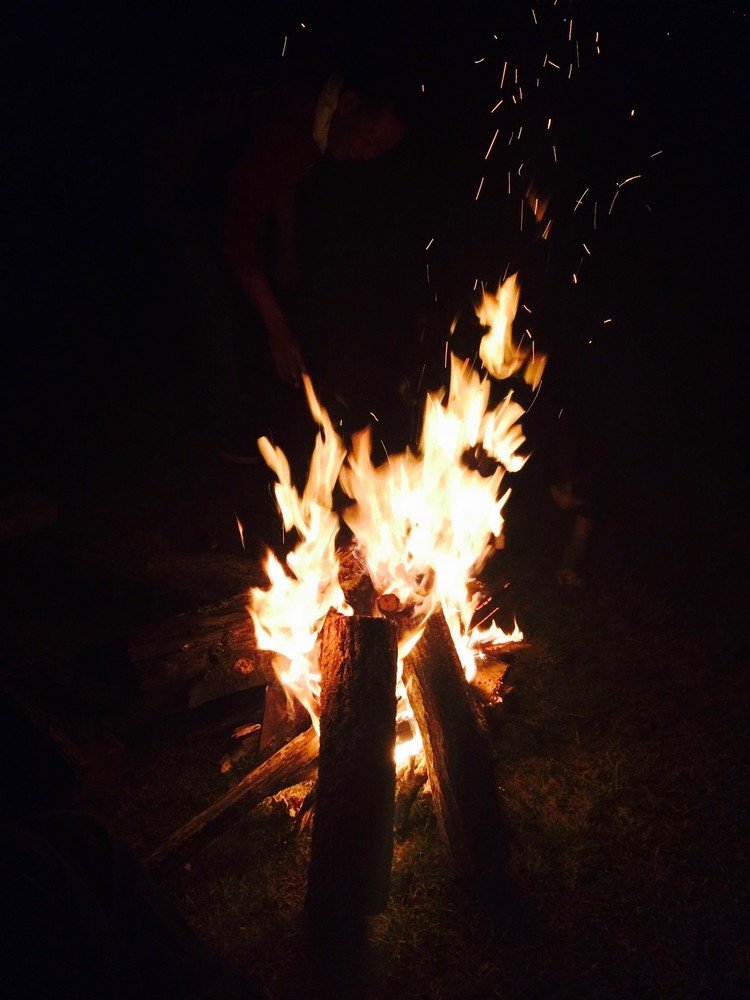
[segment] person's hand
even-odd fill
[[[296,387],[300,385],[300,379],[306,368],[298,342],[285,320],[279,319],[268,330],[270,351],[279,375],[284,381]]]

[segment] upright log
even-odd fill
[[[428,773],[439,827],[456,876],[469,879],[501,875],[505,870],[507,853],[489,739],[477,707],[471,694],[444,615],[440,609],[428,620],[423,636],[403,663],[403,673],[408,696],[422,735]]]
[[[312,838],[306,909],[318,927],[344,927],[348,921],[382,911],[388,900],[392,857],[395,784],[395,731],[397,647],[396,628],[383,618],[347,617],[330,612],[321,630],[321,735],[316,808]]]

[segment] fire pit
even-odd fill
[[[518,625],[508,634],[491,620],[496,609],[476,581],[476,575],[502,539],[504,506],[511,491],[501,489],[505,475],[523,467],[522,408],[509,393],[497,407],[490,404],[490,380],[453,355],[447,393],[427,396],[419,448],[373,465],[369,429],[358,433],[348,451],[306,379],[308,405],[319,430],[304,491],[294,488],[285,454],[264,438],[258,446],[277,479],[275,494],[286,531],[296,530],[299,540],[283,561],[269,551],[265,565],[269,586],[250,589],[248,607],[257,650],[266,651],[277,683],[309,724],[208,808],[171,836],[148,860],[152,870],[164,870],[185,859],[232,821],[237,812],[318,772],[306,909],[315,917],[343,921],[382,911],[388,899],[394,825],[403,832],[415,794],[429,783],[441,836],[457,878],[504,878],[507,852],[489,744],[477,694],[469,686],[483,657],[523,638]],[[519,373],[535,388],[540,382],[545,359],[514,344],[510,333],[519,295],[514,275],[499,288],[497,296],[485,295],[479,317],[489,329],[480,346],[484,366],[496,379]],[[350,501],[339,515],[333,498],[338,483]],[[350,542],[341,546],[342,519]]]

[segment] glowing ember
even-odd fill
[[[331,501],[337,480],[352,502],[343,513],[378,595],[395,595],[403,612],[399,648],[401,662],[419,640],[428,616],[441,605],[468,680],[476,671],[475,658],[489,647],[522,639],[517,624],[510,635],[491,622],[492,611],[475,627],[471,626],[484,601],[474,579],[503,534],[503,509],[511,490],[500,490],[506,471],[518,471],[527,459],[518,453],[525,439],[519,423],[524,411],[509,393],[496,407],[490,404],[491,381],[452,355],[449,391],[427,396],[418,451],[395,455],[382,465],[373,465],[369,428],[355,435],[348,453],[306,379],[305,387],[311,412],[320,428],[302,495],[292,486],[287,458],[265,438],[258,442],[264,458],[278,478],[275,490],[285,529],[295,528],[300,539],[284,565],[270,552],[265,565],[271,587],[251,589],[249,610],[255,626],[258,647],[274,651],[275,669],[283,685],[307,707],[317,727],[319,683],[317,635],[328,609],[352,614],[339,584],[335,539],[340,523]],[[545,358],[513,346],[511,330],[519,295],[514,275],[501,286],[496,297],[485,293],[478,317],[491,330],[483,339],[480,354],[486,368],[496,379],[519,373],[535,388],[541,377]],[[399,721],[410,721],[412,735],[396,747],[399,762],[420,750],[421,743],[403,687],[399,684]]]

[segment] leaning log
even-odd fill
[[[320,717],[321,739],[315,818],[313,824],[308,885],[305,908],[318,927],[339,927],[366,915],[382,912],[388,900],[392,857],[395,781],[395,735],[397,642],[395,626],[381,617],[346,617],[330,611],[321,629],[321,713]]]
[[[256,648],[253,626],[247,610],[247,594],[242,594],[219,604],[171,617],[157,624],[142,626],[132,631],[129,640],[128,655],[136,676],[139,693],[139,708],[144,711],[185,707],[239,690],[266,683],[273,677],[272,654]],[[191,696],[191,687],[202,678],[215,677],[214,689],[198,698]]]
[[[310,727],[237,783],[205,810],[187,822],[164,842],[145,862],[145,868],[157,875],[165,874],[192,856],[229,826],[241,812],[246,812],[266,798],[310,777],[315,770],[318,753],[318,738],[314,728]]]
[[[505,867],[507,850],[501,819],[500,807],[489,739],[478,709],[471,694],[443,612],[440,608],[428,620],[423,636],[404,661],[403,672],[407,693],[422,735],[429,779],[440,832],[455,873],[460,878],[472,879],[502,873]]]

